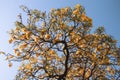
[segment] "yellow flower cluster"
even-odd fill
[[[73,14],[76,15],[80,14],[80,11],[77,9],[73,11]]]
[[[38,58],[36,57],[32,57],[31,59],[30,57],[30,62],[34,64],[37,63]]]
[[[90,76],[91,72],[91,70],[89,68],[85,74],[85,77],[88,78]]]
[[[31,33],[30,31],[26,31],[25,36],[26,34],[26,39],[29,40],[30,39]]]
[[[25,69],[31,70],[32,68],[32,64],[28,63],[30,64],[27,64],[25,65]]]
[[[80,4],[76,4],[75,7],[76,9],[80,9],[82,6]]]
[[[81,16],[81,21],[84,22],[86,21],[90,23],[91,25],[92,23],[92,19],[88,17],[83,13]]]
[[[56,54],[55,50],[51,50],[53,49],[49,50],[49,53],[52,55]]]
[[[21,51],[26,48],[28,44],[26,43],[24,43],[20,45],[19,48]]]
[[[75,8],[72,13],[75,15],[80,15],[81,5],[79,4],[78,3],[75,7]]]
[[[8,42],[9,42],[10,45],[15,39],[15,37],[11,34],[10,33],[10,38]]]

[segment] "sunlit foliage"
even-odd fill
[[[7,54],[5,59],[9,61],[9,67],[12,67],[14,61],[22,62],[18,69],[18,73],[16,76],[15,80],[50,80],[90,80],[106,80],[110,79],[113,80],[120,79],[120,70],[119,72],[120,66],[120,51],[116,44],[117,41],[112,38],[112,37],[105,33],[104,27],[98,27],[95,32],[91,32],[92,24],[92,19],[87,16],[85,12],[85,10],[81,5],[77,4],[74,8],[67,7],[58,9],[51,9],[51,11],[47,14],[46,12],[42,12],[36,9],[32,10],[24,6],[20,6],[27,15],[27,22],[24,22],[21,15],[17,16],[20,18],[15,23],[15,29],[11,30],[9,34],[10,34],[10,38],[9,43],[15,44],[14,45],[14,53],[12,54]]]

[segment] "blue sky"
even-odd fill
[[[120,45],[120,7],[120,0],[0,0],[0,50],[2,50],[8,53],[12,53],[13,52],[12,47],[12,45],[8,44],[8,41],[9,37],[7,33],[9,30],[15,27],[14,24],[14,23],[16,20],[16,16],[23,11],[18,7],[21,5],[26,5],[28,8],[33,9],[38,9],[44,11],[48,11],[52,8],[59,8],[69,6],[73,7],[74,5],[79,4],[80,4],[85,7],[87,15],[93,19],[93,23],[94,29],[98,27],[99,26],[104,26],[106,30],[106,34],[107,33],[110,35],[114,36],[114,38],[118,40],[118,45]],[[8,63],[5,60],[4,56],[0,56],[0,80],[13,80],[14,77],[17,72],[17,63],[11,68],[8,67]]]

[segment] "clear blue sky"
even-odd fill
[[[106,32],[111,35],[115,37],[114,38],[118,40],[118,45],[120,45],[120,0],[0,0],[0,50],[2,50],[8,53],[12,53],[13,51],[12,49],[12,45],[9,45],[8,42],[9,37],[8,36],[7,31],[8,31],[16,26],[13,25],[16,20],[16,16],[23,11],[18,7],[21,5],[25,5],[30,8],[33,9],[38,9],[44,11],[48,11],[52,8],[59,8],[69,6],[73,7],[74,5],[79,4],[80,4],[85,7],[87,15],[93,19],[93,23],[94,27],[93,27],[94,29],[99,26],[105,26]],[[11,68],[8,67],[7,65],[8,65],[6,61],[3,60],[6,59],[2,56],[0,56],[0,80],[13,80],[14,77],[17,72],[17,64],[13,64],[15,65]]]

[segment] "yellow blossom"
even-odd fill
[[[74,6],[76,7],[74,8],[80,9],[81,5],[80,4],[78,4]]]
[[[35,36],[33,37],[34,41],[38,43],[39,39],[39,37]]]
[[[25,33],[27,30],[26,28],[21,28],[21,31]]]
[[[86,44],[81,44],[80,46],[81,48],[85,48],[86,46]]]
[[[61,10],[61,14],[64,14],[65,13],[65,9],[63,7]]]
[[[56,54],[55,50],[50,50],[49,52],[52,56],[52,54]]]
[[[69,12],[67,11],[71,8],[67,7],[65,8],[65,12]]]
[[[22,40],[26,39],[26,35],[24,34],[22,34],[19,38]]]
[[[32,57],[31,59],[30,57],[30,62],[35,64],[36,63],[37,63],[38,58],[36,57]]]
[[[14,57],[13,55],[10,55],[6,57],[6,60],[8,60]]]
[[[47,69],[50,67],[46,66],[46,70]]]
[[[27,64],[26,63],[25,68],[29,70],[32,69],[32,65],[31,64]]]
[[[46,29],[42,29],[41,32],[40,36],[41,35],[44,35],[46,31]]]
[[[79,14],[79,10],[74,10],[73,13],[75,15]]]
[[[14,39],[12,38],[10,39],[9,40],[10,45],[12,43]]]
[[[96,58],[96,56],[97,56],[95,52],[93,52],[93,57]]]
[[[111,67],[109,66],[107,66],[106,70],[109,71],[111,70]]]
[[[85,74],[85,76],[87,79],[90,75],[91,71],[89,68]]]
[[[86,20],[86,16],[83,12],[81,15],[81,20],[84,22]]]
[[[78,73],[81,74],[83,74],[84,70],[85,69],[80,69]]]
[[[76,54],[80,54],[80,51],[78,50],[77,49]]]
[[[22,54],[19,52],[14,53],[18,56],[20,56]]]
[[[21,47],[18,47],[22,50],[26,48],[28,44],[26,43],[25,43],[19,46]]]
[[[24,68],[21,66],[19,66],[18,70],[22,70]]]
[[[31,32],[29,31],[27,31],[26,34],[26,39],[30,39]]]
[[[45,39],[48,39],[46,40],[50,39],[51,35],[50,37],[50,34],[47,34],[45,35]]]
[[[12,67],[13,64],[11,62],[7,65],[10,67]]]
[[[53,18],[51,21],[52,23],[56,21],[57,20]]]
[[[111,75],[114,75],[115,74],[115,70],[113,69],[111,69],[110,72]]]
[[[17,47],[16,49],[14,49],[15,54],[19,49]]]
[[[55,15],[60,15],[60,11],[56,10],[55,13]]]

